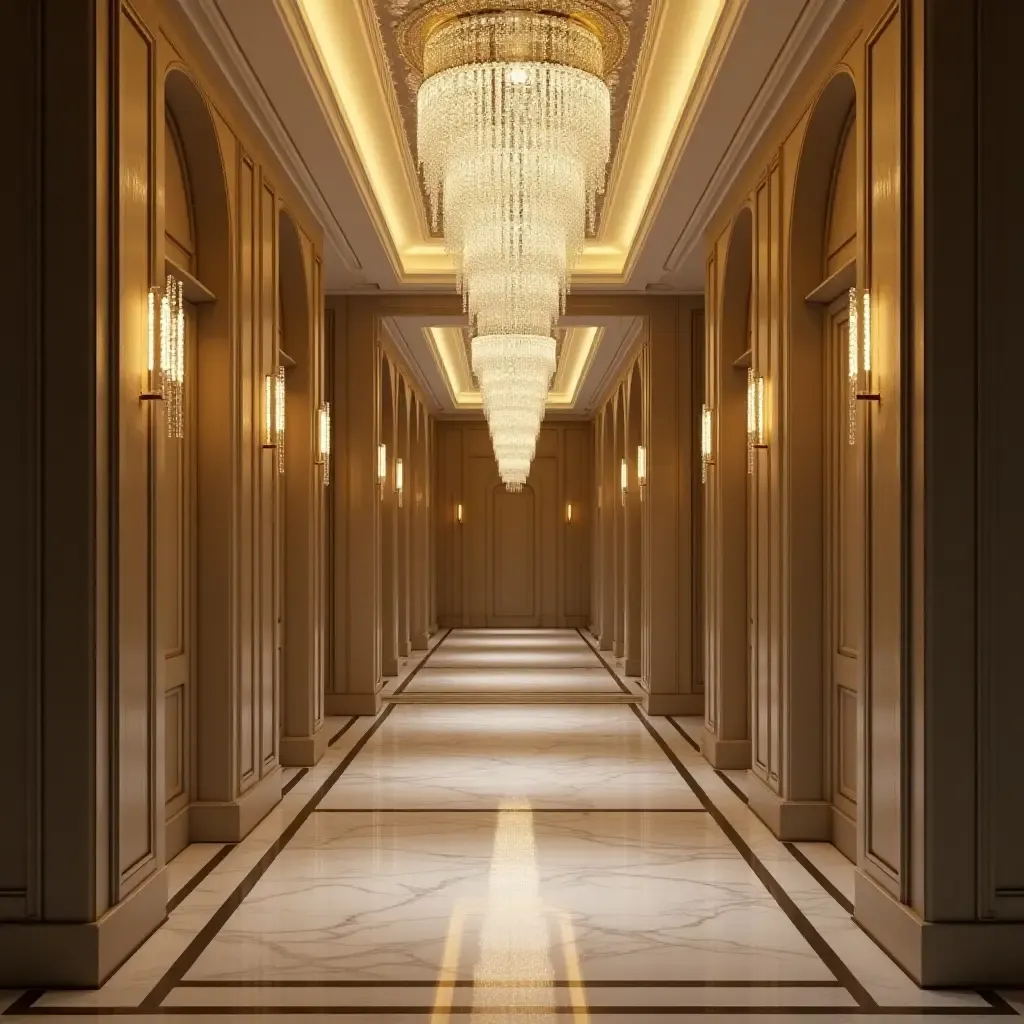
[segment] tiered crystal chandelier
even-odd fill
[[[604,77],[619,59],[625,42],[625,25],[601,0],[430,0],[416,11],[405,40],[420,33],[415,46],[424,78],[418,94],[418,151],[435,229],[443,216],[446,245],[455,260],[458,286],[472,323],[471,365],[479,383],[501,478],[510,489],[521,489],[529,471],[557,358],[553,329],[564,306],[571,268],[594,221],[610,149],[610,95]]]

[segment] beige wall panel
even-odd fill
[[[187,803],[186,751],[185,692],[181,685],[165,691],[165,746],[164,750],[165,780],[165,798],[168,818],[180,808],[184,796]]]
[[[171,118],[166,116],[164,128],[164,228],[169,250],[172,246],[178,252],[169,254],[180,260],[186,270],[193,271],[192,260],[195,253],[195,248],[191,201],[181,145],[177,130]]]
[[[258,665],[254,657],[257,645],[255,610],[255,522],[257,511],[255,496],[260,463],[267,455],[254,442],[247,443],[247,424],[260,431],[264,422],[262,375],[256,380],[259,364],[253,361],[256,340],[255,303],[257,247],[256,242],[256,168],[247,156],[241,154],[238,163],[238,329],[239,419],[235,424],[238,452],[239,537],[237,558],[238,596],[237,648],[238,670],[238,702],[236,713],[238,739],[236,771],[240,790],[244,791],[258,779],[258,739],[256,732],[258,705],[257,677]]]
[[[857,203],[856,198],[857,178],[855,121],[851,120],[842,141],[832,183],[831,210],[827,232],[825,277],[830,275],[856,256],[855,245],[857,230]]]
[[[493,513],[493,529],[490,540],[491,588],[491,614],[488,618],[488,625],[539,625],[537,600],[539,588],[535,573],[537,566],[537,501],[534,488],[527,484],[520,493],[509,492],[500,484],[492,489]]]
[[[902,757],[902,546],[900,363],[901,214],[899,189],[900,127],[896,113],[900,108],[900,21],[894,16],[868,47],[868,274],[872,311],[873,384],[884,397],[869,410],[870,466],[868,484],[869,606],[870,610],[866,705],[868,798],[866,846],[869,857],[882,867],[881,876],[896,879],[901,875]]]
[[[259,586],[257,616],[258,711],[260,777],[264,776],[276,763],[279,732],[277,686],[280,670],[279,640],[280,546],[278,452],[263,452],[256,500],[259,543],[258,558]],[[256,377],[261,382],[266,373],[273,372],[279,359],[277,263],[278,233],[278,215],[274,191],[263,181],[260,188],[259,227],[259,299],[260,329],[258,361],[262,371]],[[248,439],[254,451],[261,451],[257,429]],[[302,446],[308,454],[310,448],[308,434]]]
[[[530,566],[519,565],[502,544],[502,537],[512,538],[506,509],[496,494],[503,493],[486,427],[481,421],[437,423],[435,478],[440,492],[434,527],[438,556],[436,579],[439,621],[442,626],[535,625],[547,627],[585,626],[590,622],[588,560],[590,549],[589,510],[586,505],[592,437],[589,423],[547,423],[542,429],[529,481],[532,492],[533,519]],[[503,608],[523,606],[520,599],[526,578],[532,579],[533,594],[530,612],[498,611]],[[566,523],[565,502],[573,500],[573,524]],[[464,508],[463,525],[456,524],[455,511],[460,502]],[[498,523],[499,512],[507,518],[504,527]]]
[[[143,867],[156,856],[156,816],[164,811],[155,807],[157,740],[156,675],[153,530],[154,526],[154,477],[148,469],[162,418],[152,403],[140,403],[138,396],[146,368],[147,302],[153,247],[151,113],[149,100],[152,80],[151,40],[127,13],[120,18],[120,121],[118,147],[121,165],[120,232],[120,408],[117,443],[117,570],[118,630],[117,666],[118,722],[118,861],[121,898],[149,872]]]

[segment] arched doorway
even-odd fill
[[[639,474],[638,451],[643,442],[643,383],[638,359],[630,372],[625,391],[625,455],[628,471],[628,484],[624,522],[624,671],[627,676],[640,677],[642,673],[642,630],[643,626],[642,593],[642,495]]]
[[[793,462],[793,492],[819,496],[818,504],[805,503],[792,526],[808,539],[801,549],[801,586],[794,589],[793,615],[815,625],[794,633],[796,663],[805,669],[793,678],[802,709],[803,759],[824,765],[821,790],[829,809],[829,834],[834,844],[851,860],[856,860],[856,831],[865,581],[863,514],[865,442],[856,443],[857,405],[849,390],[850,290],[858,280],[858,159],[855,87],[851,75],[841,70],[830,79],[811,113],[798,165],[792,224],[790,280],[792,308],[791,355],[793,380],[809,398],[794,406],[790,429],[822,438],[820,450]],[[827,615],[814,614],[823,606]]]
[[[231,411],[223,397],[230,392],[230,232],[226,185],[220,150],[210,113],[198,88],[185,71],[174,67],[165,78],[165,121],[163,148],[165,274],[182,283],[185,336],[185,382],[182,439],[165,438],[158,476],[158,617],[164,664],[164,788],[166,804],[166,857],[171,858],[194,836],[195,801],[231,800],[237,795],[231,766],[223,757],[230,721],[226,714],[231,702],[231,608],[229,599],[232,570],[229,547],[231,502],[222,494],[232,446]]]
[[[753,533],[754,477],[749,469],[747,442],[747,372],[752,363],[753,214],[748,205],[736,217],[728,239],[719,313],[720,332],[714,365],[710,369],[715,463],[707,467],[705,521],[709,526],[705,552],[705,605],[708,623],[706,723],[702,742],[704,755],[716,768],[748,768],[751,763],[751,684],[755,676],[754,566],[750,554]]]

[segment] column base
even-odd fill
[[[167,883],[164,869],[160,869],[95,922],[71,923],[0,923],[0,988],[99,988],[166,919]]]
[[[648,715],[659,716],[688,716],[704,714],[704,694],[687,694],[653,693],[648,690],[645,695],[644,702],[644,709]]]
[[[410,639],[405,639],[400,641],[399,646],[399,658],[409,658],[412,648]]]
[[[855,920],[921,987],[1017,987],[1024,984],[1024,922],[925,922],[909,907],[899,902],[861,869],[857,869],[855,876]]]
[[[606,651],[612,651],[613,647],[613,640],[608,634],[602,634],[597,638],[598,644],[598,649],[603,652]]]
[[[614,657],[619,658],[624,657],[624,641],[620,640],[615,640],[613,644],[613,651]]]
[[[749,791],[749,806],[781,841],[829,841],[831,837],[831,805],[821,801],[794,801],[783,798],[768,787],[756,775],[752,775]]]
[[[397,658],[392,658],[383,657],[381,664],[381,675],[384,677],[393,677],[399,675],[399,662]]]
[[[282,766],[291,767],[311,767],[319,762],[327,748],[329,740],[328,730],[321,724],[314,734],[305,736],[282,736],[280,743],[280,762]]]
[[[379,692],[371,694],[358,693],[354,694],[325,694],[325,711],[328,716],[376,716],[382,707]]]
[[[701,753],[715,769],[749,769],[751,765],[751,743],[749,739],[738,740],[721,739],[704,727],[701,738]]]
[[[231,801],[199,801],[192,804],[190,810],[190,837],[193,842],[239,843],[266,815],[281,800],[281,767],[275,767],[272,771],[238,798]]]
[[[624,662],[623,669],[623,673],[629,677],[640,677],[642,669],[640,659],[627,657]]]
[[[439,632],[439,625],[437,621],[433,621],[428,630],[428,635],[432,637]]]
[[[428,631],[424,630],[425,631],[414,634],[411,641],[412,651],[425,651],[429,649],[429,640],[431,635]]]

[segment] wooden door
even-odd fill
[[[195,539],[195,446],[194,387],[187,369],[184,408],[184,439],[168,439],[161,418],[159,431],[162,465],[158,480],[158,620],[164,663],[164,728],[167,859],[173,857],[187,841],[187,808],[191,798],[192,779],[195,580],[194,561]],[[195,308],[185,304],[186,368],[195,367]]]
[[[850,859],[856,861],[856,828],[859,767],[859,695],[861,687],[864,604],[864,556],[862,498],[865,439],[861,434],[850,444],[848,358],[848,299],[844,296],[831,307],[826,318],[827,369],[826,422],[827,437],[826,572],[826,713],[834,844]]]

